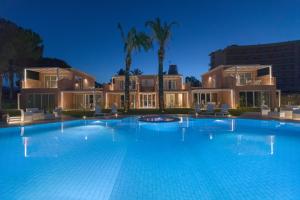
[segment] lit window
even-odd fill
[[[46,75],[45,78],[45,87],[48,88],[57,88],[57,77],[52,75]]]

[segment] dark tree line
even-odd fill
[[[3,78],[6,78],[8,81],[10,90],[9,95],[9,99],[12,100],[14,92],[15,76],[20,78],[24,75],[22,73],[25,66],[27,66],[31,64],[41,57],[43,52],[43,42],[40,36],[36,33],[28,29],[23,28],[18,26],[14,23],[0,17],[0,109],[2,106],[2,92]]]
[[[21,80],[23,77],[23,72],[25,67],[32,66],[41,67],[39,66],[64,67],[69,68],[70,66],[65,62],[61,60],[54,58],[43,58],[43,41],[40,35],[36,33],[29,29],[22,28],[14,23],[3,18],[0,18],[0,111],[2,108],[2,97],[3,79],[6,79],[8,81],[9,91],[9,100],[13,100],[14,96],[14,91],[15,85],[19,87],[21,86],[20,81],[16,81],[15,79]]]

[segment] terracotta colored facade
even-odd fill
[[[248,107],[261,107],[263,104],[273,108],[280,106],[280,91],[276,90],[276,79],[272,75],[272,67],[269,65],[221,65],[202,75],[202,88],[192,90],[193,99],[193,103],[206,104],[209,102],[215,103],[217,107],[224,103],[228,104],[231,108]]]
[[[154,109],[158,108],[158,77],[155,75],[140,75],[136,76],[130,76],[130,108],[135,109]],[[165,108],[190,108],[190,100],[189,96],[190,88],[187,84],[183,83],[182,75],[164,75],[164,92]],[[112,83],[108,85],[104,88],[105,94],[105,108],[111,108],[113,104],[118,108],[124,108],[124,98],[125,76],[113,76],[112,79]]]
[[[180,75],[164,75],[164,98],[165,108],[192,108],[197,104],[204,108],[209,103],[215,104],[216,108],[221,107],[222,104],[228,104],[230,108],[249,107],[260,107],[263,105],[267,105],[272,108],[280,106],[280,92],[276,88],[276,81],[272,75],[272,67],[268,65],[223,65],[213,69],[202,75],[202,87],[194,88],[183,82],[183,77]],[[125,100],[124,98],[125,76],[113,76],[111,83],[106,85],[100,89],[95,87],[95,80],[92,76],[74,69],[58,68],[27,68],[24,72],[25,79],[22,82],[22,88],[18,98],[19,108],[30,108],[35,107],[46,110],[50,110],[56,107],[60,107],[65,110],[94,110],[96,106],[108,109],[114,105],[118,108],[123,109]],[[158,109],[158,75],[135,75],[130,77],[130,109]]]
[[[18,98],[18,104],[19,108],[31,108],[33,107],[46,110],[52,110],[57,107],[60,107],[65,110],[81,109],[92,110],[94,109],[96,105],[103,106],[103,93],[102,89],[95,89],[95,80],[92,76],[74,69],[64,68],[42,68],[26,68],[24,71],[24,79],[22,82],[22,88]]]

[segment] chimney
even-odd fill
[[[178,71],[177,66],[176,64],[170,64],[169,66],[168,75],[178,75]]]

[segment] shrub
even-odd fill
[[[229,109],[229,113],[233,116],[239,116],[244,113],[247,112],[260,112],[260,108],[239,108],[237,109]]]
[[[160,114],[189,114],[193,113],[193,109],[187,108],[171,108],[167,109],[164,109],[166,110],[162,113],[157,109],[131,109],[126,113],[124,113],[124,110],[119,110],[117,111],[121,114],[128,115],[141,115]],[[63,111],[63,114],[78,118],[82,118],[84,116],[89,117],[93,117],[94,115],[94,111],[76,110],[69,110],[67,111]],[[241,108],[237,109],[229,109],[229,113],[233,116],[239,116],[244,113],[247,112],[258,112],[261,110],[258,108]],[[111,109],[103,109],[102,112],[105,113],[110,113]],[[221,110],[216,108],[215,112],[220,112]],[[205,113],[205,111],[202,112]]]
[[[3,109],[2,112],[4,114],[8,114],[10,116],[20,116],[21,114],[20,110],[14,109]]]
[[[82,118],[84,116],[88,117],[92,117],[94,115],[94,111],[77,110],[76,110],[69,110],[61,112],[65,115],[66,115],[78,118]]]
[[[230,115],[235,116],[239,116],[243,113],[242,110],[238,109],[230,109],[229,111]]]

